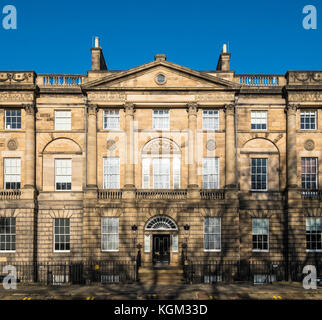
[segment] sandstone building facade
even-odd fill
[[[320,187],[322,183],[322,71],[290,71],[283,75],[238,75],[230,69],[230,55],[224,46],[215,71],[196,71],[167,61],[165,55],[156,55],[154,61],[125,71],[108,70],[97,39],[92,52],[92,69],[85,75],[43,75],[30,71],[0,71],[0,260],[7,263],[45,261],[119,260],[134,260],[139,247],[143,266],[161,262],[172,265],[180,265],[183,252],[188,259],[196,261],[226,260],[233,261],[248,260],[261,261],[322,259],[322,193]]]

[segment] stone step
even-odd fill
[[[157,268],[153,267],[141,267],[139,270],[139,279],[142,284],[151,285],[165,285],[178,284],[182,284],[184,280],[182,268],[176,267],[161,267]]]

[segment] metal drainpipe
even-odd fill
[[[85,145],[85,189],[87,185],[87,136],[88,138],[87,129],[87,115],[88,99],[86,95],[84,98],[85,109],[84,112],[84,121],[85,139],[84,143]]]
[[[239,188],[239,174],[238,165],[238,137],[237,132],[238,124],[237,120],[238,114],[238,104],[239,94],[238,92],[235,96],[235,112],[234,121],[235,139],[235,148],[236,152],[235,157],[235,167],[236,185],[237,189],[236,192],[238,192]],[[239,256],[239,263],[241,258],[240,251],[240,238],[239,241],[239,246],[238,250]],[[240,212],[238,207],[239,229],[240,232]]]

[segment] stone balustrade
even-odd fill
[[[224,200],[225,198],[225,190],[219,190],[215,189],[217,190],[201,190],[200,192],[200,196],[202,200]]]
[[[244,74],[246,75],[236,75],[235,77],[241,85],[246,86],[271,87],[282,86],[286,84],[286,80],[284,75],[250,75]]]
[[[150,190],[137,190],[136,193],[136,199],[160,200],[183,200],[187,199],[187,190],[183,189],[177,190],[162,190],[156,189],[152,190],[148,189]]]
[[[86,78],[86,76],[82,75],[38,75],[37,78],[37,85],[41,87],[76,87],[85,84]]]
[[[0,190],[0,200],[19,200],[21,197],[21,190]]]
[[[115,190],[109,189],[111,190],[98,190],[98,200],[121,200],[122,198],[122,190]]]
[[[317,200],[321,201],[322,199],[322,190],[311,190],[303,189],[301,192],[301,196],[303,200]]]

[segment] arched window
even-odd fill
[[[142,188],[147,189],[151,188],[156,189],[176,189],[180,188],[181,155],[180,147],[174,142],[167,138],[155,138],[148,142],[142,149]]]
[[[152,230],[150,231],[157,230],[176,230],[178,229],[176,224],[171,218],[164,216],[158,216],[151,219],[150,219],[146,225],[146,230]]]

